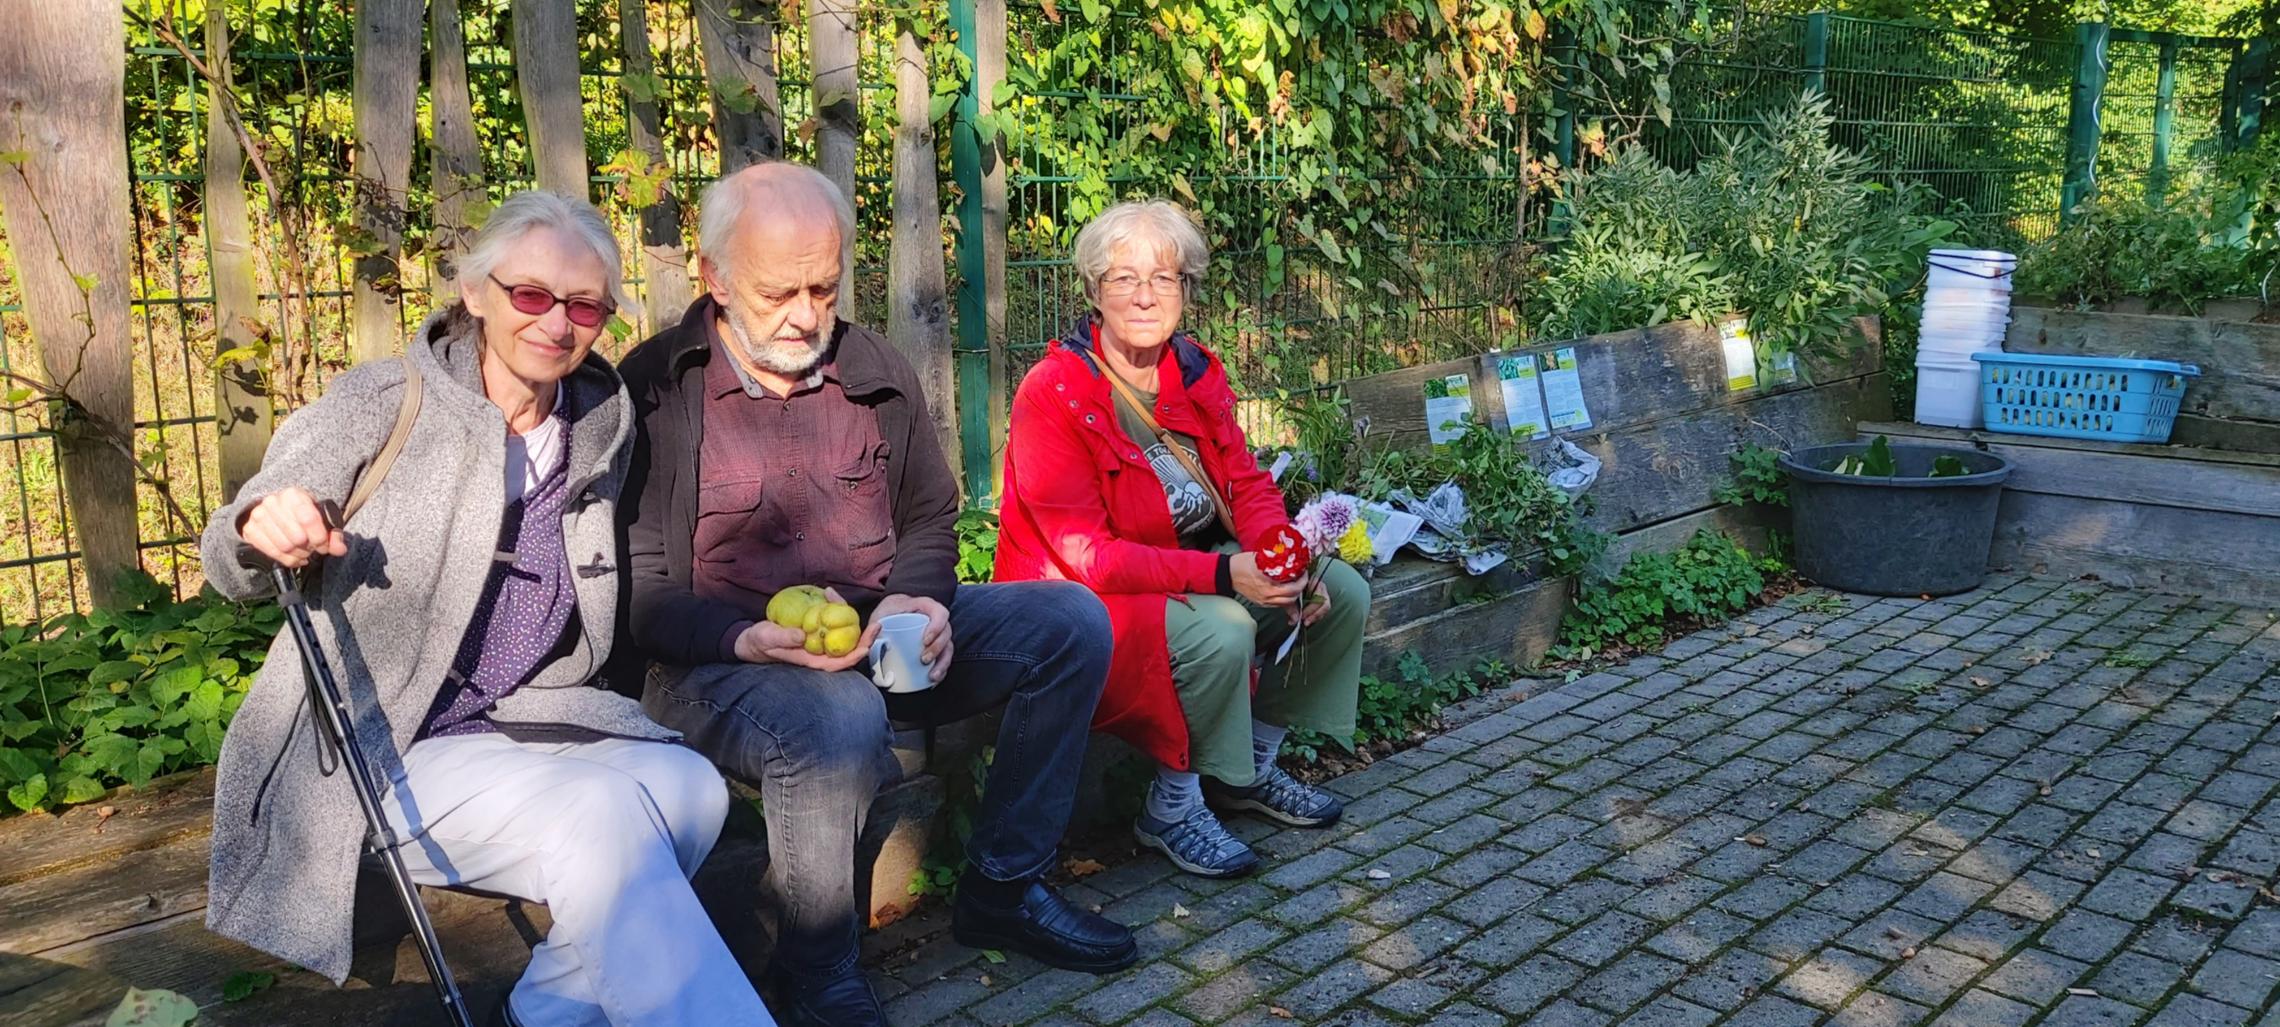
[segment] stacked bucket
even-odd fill
[[[1982,409],[1979,401],[1980,369],[1971,357],[1975,353],[2000,351],[2008,322],[2016,255],[1994,250],[1943,249],[1930,251],[1928,284],[1922,313],[1916,359],[1917,375],[1915,419],[1924,424],[1976,429],[1982,426]]]

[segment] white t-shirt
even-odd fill
[[[506,497],[510,503],[518,500],[541,484],[564,458],[562,418],[555,416],[561,409],[565,393],[559,382],[552,412],[530,431],[519,435],[510,433],[507,439],[505,466]]]

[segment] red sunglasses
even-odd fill
[[[597,300],[557,296],[546,289],[530,284],[509,285],[490,274],[489,279],[507,294],[511,304],[517,311],[530,315],[543,315],[559,304],[563,306],[568,320],[573,324],[588,328],[601,326],[614,311],[613,307]]]

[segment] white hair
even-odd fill
[[[608,294],[619,311],[636,310],[636,305],[624,287],[622,257],[612,229],[601,213],[589,203],[550,192],[533,190],[513,194],[496,206],[475,235],[466,256],[460,261],[455,280],[463,286],[482,283],[499,265],[513,245],[536,228],[553,228],[585,243],[605,266]]]
[[[1168,247],[1174,251],[1187,295],[1191,296],[1202,280],[1209,261],[1209,245],[1187,210],[1166,199],[1126,201],[1109,207],[1080,230],[1074,242],[1072,259],[1088,299],[1097,300],[1100,282],[1117,252],[1136,246]]]
[[[842,281],[850,280],[853,270],[848,264],[856,229],[856,216],[851,200],[827,175],[810,166],[787,161],[771,161],[755,164],[720,177],[704,189],[699,202],[699,255],[726,273],[732,238],[749,204],[760,197],[774,202],[774,213],[813,213],[816,205],[826,206],[839,232],[842,252]]]

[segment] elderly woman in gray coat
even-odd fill
[[[533,191],[502,202],[478,236],[459,275],[460,301],[427,319],[404,356],[351,369],[279,430],[261,471],[212,519],[202,539],[207,580],[234,600],[270,593],[269,566],[322,562],[315,592],[317,634],[339,677],[406,862],[417,881],[517,896],[549,905],[554,924],[496,1018],[512,1024],[769,1024],[771,1019],[686,883],[715,842],[726,811],[727,791],[711,764],[644,716],[636,702],[594,685],[612,645],[619,585],[613,519],[635,422],[618,374],[591,349],[617,302],[621,260],[607,223],[587,204]],[[219,754],[208,926],[341,983],[350,965],[354,882],[366,831],[347,777],[323,759],[292,640],[281,633]],[[346,526],[330,525],[324,504],[342,502],[391,432],[410,364],[424,383],[415,421],[393,469]]]

